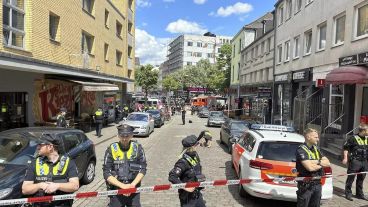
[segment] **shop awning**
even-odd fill
[[[344,66],[332,70],[331,72],[327,74],[326,79],[326,83],[329,84],[363,84],[368,83],[368,69],[367,67],[359,66]]]
[[[69,80],[72,82],[77,83],[81,85],[82,85],[82,90],[85,91],[119,91],[119,87],[117,85],[106,83],[104,83],[88,82],[73,80]]]

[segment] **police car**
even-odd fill
[[[267,179],[287,177],[297,177],[295,158],[295,152],[299,145],[305,142],[304,137],[294,132],[294,128],[290,127],[275,125],[268,125],[252,124],[249,130],[245,131],[238,141],[233,145],[232,156],[232,162],[239,179]],[[271,199],[290,201],[296,201],[297,182],[293,181],[285,181],[275,182],[252,182],[248,184],[240,184],[238,188],[240,196],[245,197],[249,194],[256,197]],[[322,178],[322,199],[331,199],[333,193],[332,178]],[[332,169],[329,167],[323,169],[326,175],[332,175]]]

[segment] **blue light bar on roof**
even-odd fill
[[[291,132],[295,132],[294,128],[292,127],[285,126],[279,125],[274,125],[258,124],[252,124],[251,127],[251,129],[256,130],[263,130],[278,131]]]

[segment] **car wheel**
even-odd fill
[[[240,196],[244,198],[247,197],[247,194],[242,185],[243,184],[239,184],[238,187],[238,192]],[[241,171],[240,169],[240,165],[239,168],[239,178],[241,181],[242,177]]]
[[[95,161],[91,160],[89,161],[91,162],[89,162],[82,178],[82,182],[83,184],[87,184],[91,183],[94,179],[95,175]]]
[[[230,154],[232,154],[232,143],[231,145],[230,140],[227,145],[229,155]]]
[[[224,144],[223,139],[222,141],[223,136],[222,138],[222,133],[220,131],[220,144]]]
[[[207,127],[210,127],[210,123],[208,121],[207,123]]]

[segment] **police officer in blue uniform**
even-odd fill
[[[38,152],[39,156],[34,160],[30,161],[22,187],[22,193],[26,195],[40,196],[59,195],[73,193],[79,189],[79,181],[77,168],[75,162],[67,156],[63,155],[64,156],[59,155],[58,150],[59,142],[58,138],[51,134],[43,134],[38,145]],[[74,200],[62,200],[60,201],[56,201],[40,203],[35,203],[33,207],[71,207]]]
[[[205,177],[202,173],[202,168],[199,157],[195,149],[199,145],[198,138],[194,135],[190,135],[183,139],[182,143],[184,150],[180,159],[176,162],[174,167],[169,173],[169,181],[174,184],[184,183],[189,182],[201,182],[205,181]],[[202,195],[200,191],[203,188],[185,188],[178,190],[181,207],[205,207],[205,203]]]
[[[352,136],[345,142],[344,147],[344,155],[342,163],[348,165],[347,173],[355,173],[368,171],[368,129],[368,125],[364,124],[359,126],[359,130],[358,134]],[[359,199],[368,200],[368,198],[364,194],[363,188],[363,184],[366,174],[358,174],[356,182],[356,197]],[[353,201],[351,188],[356,176],[357,175],[349,175],[347,178],[345,188],[345,196],[347,200]]]
[[[118,131],[119,142],[113,143],[106,149],[103,166],[103,174],[109,189],[126,189],[140,187],[141,181],[146,173],[146,159],[143,148],[140,144],[132,140],[134,128],[126,124],[124,124],[117,127]],[[140,194],[138,193],[119,195],[110,197],[109,207],[119,207],[132,206],[137,207],[141,206],[140,201]]]
[[[318,142],[319,138],[318,132],[313,129],[309,128],[304,131],[305,143],[299,146],[296,152],[296,168],[298,172],[298,177],[308,177],[321,176],[324,174],[323,167],[330,167],[330,163],[327,157],[324,156],[317,147]],[[314,180],[310,180],[298,181],[297,188],[298,186],[297,195],[297,207],[319,207],[320,205],[322,190],[321,179],[316,179]]]

